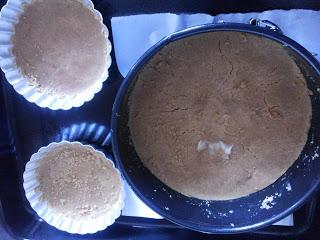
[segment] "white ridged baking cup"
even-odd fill
[[[71,99],[69,98],[63,99],[37,91],[35,87],[30,85],[27,79],[24,77],[16,64],[16,60],[12,53],[12,49],[13,45],[11,41],[14,32],[15,24],[17,23],[20,16],[23,12],[23,4],[32,2],[32,0],[8,0],[6,5],[1,9],[0,16],[0,66],[5,74],[7,80],[19,94],[23,95],[25,99],[36,104],[41,107],[45,108],[46,107],[53,110],[63,109],[64,110],[68,110],[74,107],[80,107],[86,102],[91,100],[97,92],[99,92],[102,88],[103,83],[109,76],[108,70],[111,64],[111,58],[110,54],[111,50],[111,43],[108,38],[109,34],[107,27],[103,23],[102,15],[95,9],[93,3],[89,0],[77,0],[94,13],[97,18],[101,23],[101,28],[105,36],[107,47],[106,57],[107,63],[103,74],[93,87]]]
[[[114,223],[115,219],[119,217],[124,206],[124,196],[125,198],[124,185],[119,170],[115,168],[113,162],[105,157],[105,155],[101,152],[88,145],[84,145],[79,142],[73,142],[63,141],[58,143],[51,143],[47,146],[39,149],[38,152],[32,155],[30,160],[27,164],[23,176],[23,186],[26,196],[31,206],[40,217],[49,224],[57,228],[57,229],[71,233],[83,234],[92,233],[103,230]],[[110,161],[120,177],[121,185],[120,199],[113,209],[112,213],[105,214],[96,219],[93,219],[81,221],[76,221],[65,217],[61,214],[58,214],[52,207],[48,206],[48,203],[41,198],[42,194],[37,189],[39,182],[36,174],[39,163],[43,158],[40,157],[53,147],[60,144],[66,144],[70,144],[81,145],[81,146],[95,151],[95,153],[104,157],[106,161]]]

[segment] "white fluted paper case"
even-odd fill
[[[26,165],[25,171],[23,175],[23,186],[27,200],[28,200],[31,206],[40,217],[49,224],[57,228],[57,229],[71,233],[82,234],[94,233],[103,230],[114,223],[115,219],[119,217],[124,206],[124,200],[125,196],[123,180],[122,181],[121,175],[118,169],[116,169],[112,161],[106,158],[104,154],[88,145],[84,145],[79,142],[73,142],[64,141],[57,143],[50,143],[48,146],[40,148],[36,153],[32,155],[30,161]],[[75,220],[67,217],[53,209],[42,197],[42,193],[37,189],[40,183],[37,176],[37,171],[39,164],[43,159],[41,156],[54,147],[60,144],[64,144],[66,143],[79,145],[92,150],[97,154],[103,156],[106,160],[111,162],[120,179],[121,185],[120,197],[112,209],[111,213],[101,215],[94,219]],[[75,198],[75,204],[77,204],[77,200]]]
[[[80,107],[86,102],[92,100],[95,94],[101,90],[103,83],[108,77],[108,70],[111,65],[111,58],[110,54],[112,46],[108,38],[109,34],[107,27],[103,23],[103,18],[100,12],[94,9],[93,3],[89,0],[75,0],[80,2],[94,13],[96,17],[101,23],[101,29],[104,34],[107,48],[106,53],[106,63],[105,70],[95,85],[83,93],[77,95],[71,99],[63,99],[38,91],[35,86],[30,85],[28,81],[21,73],[16,63],[15,58],[12,53],[12,49],[13,45],[11,40],[14,33],[15,25],[18,21],[20,16],[23,12],[23,4],[32,2],[32,0],[8,0],[6,5],[1,9],[0,16],[0,66],[5,74],[7,80],[19,94],[23,95],[25,99],[36,104],[41,107],[45,108],[46,107],[53,110],[63,109],[64,110],[68,110],[74,107]]]

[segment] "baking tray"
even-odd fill
[[[32,103],[27,102],[23,97],[16,93],[13,89],[5,80],[4,74],[0,71],[0,209],[0,218],[4,228],[16,239],[33,239],[45,234],[48,239],[68,238],[73,235],[55,229],[40,219],[31,208],[24,195],[22,184],[22,175],[26,163],[34,152],[53,141],[68,140],[76,140],[90,144],[103,151],[112,159],[112,153],[110,131],[111,112],[114,99],[123,78],[117,69],[114,52],[111,53],[113,62],[109,70],[110,76],[103,86],[102,90],[96,95],[92,101],[85,103],[81,108],[74,108],[68,111],[60,110],[55,111],[41,108]],[[142,5],[142,1],[133,1],[129,3],[122,1],[93,1],[96,7],[103,15],[107,26],[110,31],[110,38],[112,42],[112,33],[110,25],[110,16],[121,15],[130,15],[130,13],[141,13],[134,3],[141,5],[140,11],[148,13],[155,12],[165,12],[169,9],[174,9],[178,12],[204,12],[212,14],[218,14],[207,1],[199,1],[202,3],[197,6],[196,1],[186,1],[185,5],[178,1],[172,1],[171,6],[166,3],[160,6],[160,1],[150,1]],[[186,230],[164,219],[153,219],[134,217],[120,216],[114,225],[99,233],[88,235],[85,239],[99,239],[108,237],[117,238],[135,232],[140,233],[144,229],[174,229],[192,233],[190,230]],[[250,233],[259,236],[265,235],[288,236],[301,234],[309,229],[314,219],[314,211],[317,201],[315,197],[294,214],[295,227],[272,226]],[[0,0],[0,8],[6,1]],[[229,6],[225,12],[233,11]],[[266,10],[264,5],[260,10]],[[205,6],[210,6],[205,11]],[[245,11],[240,6],[240,11]],[[313,5],[310,7],[318,7]]]

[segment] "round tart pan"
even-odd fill
[[[225,23],[216,25],[212,24],[195,27],[176,33],[165,38],[148,51],[131,70],[119,89],[113,109],[112,126],[112,138],[114,155],[126,180],[140,199],[156,212],[171,221],[182,226],[198,231],[212,233],[237,233],[260,228],[278,221],[291,213],[310,197],[320,185],[320,147],[320,96],[319,92],[320,86],[320,66],[316,59],[305,49],[297,43],[278,32],[263,28],[244,24],[233,24]],[[232,31],[249,33],[273,40],[283,46],[294,59],[304,74],[309,89],[312,93],[310,97],[312,108],[312,119],[307,141],[301,154],[292,166],[275,182],[262,190],[241,198],[221,201],[205,201],[185,196],[173,190],[164,184],[149,171],[142,163],[130,140],[130,131],[128,125],[128,100],[138,73],[149,59],[162,48],[169,43],[184,38],[211,31]]]

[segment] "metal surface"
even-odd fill
[[[304,202],[318,187],[320,183],[320,175],[318,170],[320,166],[319,152],[320,132],[318,126],[320,119],[320,99],[319,95],[320,87],[320,66],[313,56],[302,47],[285,36],[269,30],[254,26],[239,24],[222,24],[216,25],[212,24],[188,29],[167,37],[150,49],[137,63],[131,70],[118,91],[113,110],[112,126],[113,150],[115,157],[127,181],[138,196],[153,210],[175,223],[194,230],[213,233],[228,233],[243,232],[264,227],[288,215]],[[128,124],[128,99],[138,72],[150,58],[164,46],[179,39],[210,31],[233,31],[246,32],[268,38],[281,44],[296,61],[306,78],[308,88],[312,92],[311,99],[313,111],[310,129],[307,142],[301,154],[297,160],[281,178],[271,185],[264,189],[248,196],[232,200],[222,201],[205,201],[187,197],[169,188],[155,177],[151,173],[142,163],[131,142]],[[263,207],[262,202],[270,200],[274,201],[268,210]]]
[[[282,34],[283,34],[281,29],[274,23],[268,20],[266,20],[253,18],[251,19],[250,19],[249,23],[254,26],[256,26],[266,28],[277,33]]]

